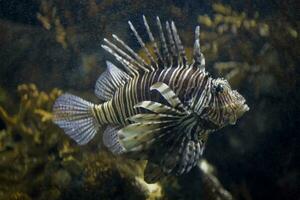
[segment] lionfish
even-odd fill
[[[234,124],[249,108],[245,103],[244,97],[230,87],[229,83],[224,79],[220,78],[214,79],[205,71],[205,59],[200,49],[200,26],[196,27],[192,62],[189,62],[174,22],[166,22],[164,29],[158,16],[156,19],[159,36],[159,40],[155,39],[144,15],[143,20],[149,40],[149,49],[130,21],[128,23],[139,44],[147,57],[142,57],[117,36],[113,34],[114,43],[105,38],[102,47],[117,60],[124,70],[107,61],[107,70],[101,74],[96,83],[95,93],[104,103],[96,105],[71,94],[65,93],[57,99],[53,108],[53,121],[64,130],[67,135],[81,145],[89,143],[101,127],[107,126],[102,135],[102,143],[114,154],[125,154],[134,158],[148,160],[144,174],[145,182],[154,183],[166,174],[180,175],[189,172],[197,163],[203,153],[209,134],[229,124]]]

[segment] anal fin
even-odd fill
[[[118,127],[108,126],[105,130],[103,134],[103,143],[112,153],[117,154],[121,154],[125,152],[125,149],[120,142],[118,132],[120,127]]]

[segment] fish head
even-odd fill
[[[240,93],[235,90],[231,89],[230,85],[227,80],[220,78],[216,79],[211,79],[211,85],[209,93],[210,99],[206,111],[206,115],[209,120],[210,121],[216,124],[221,128],[229,124],[234,125],[239,118],[247,111],[249,110],[249,108],[244,97]]]

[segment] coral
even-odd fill
[[[121,199],[128,191],[132,194],[130,199],[155,199],[161,196],[161,190],[159,185],[152,186],[148,185],[144,182],[142,177],[144,165],[143,162],[138,162],[116,157],[109,153],[104,149],[97,149],[97,145],[90,145],[88,149],[81,148],[71,142],[52,122],[51,108],[54,101],[61,93],[59,89],[54,89],[48,93],[39,91],[34,84],[23,84],[18,87],[18,91],[21,99],[17,114],[11,115],[2,107],[0,107],[0,117],[5,123],[7,128],[1,131],[0,138],[0,199],[97,199],[101,197],[108,199],[116,197],[118,194]]]
[[[46,163],[52,160],[52,155],[46,156],[51,149],[55,148],[59,139],[58,132],[53,132],[51,116],[50,110],[53,102],[60,93],[60,91],[56,89],[53,90],[48,94],[38,91],[35,85],[31,84],[28,85],[21,85],[18,87],[18,91],[21,97],[21,101],[18,109],[18,113],[11,116],[3,107],[0,107],[0,117],[5,123],[7,128],[4,131],[0,142],[1,146],[1,160],[0,164],[2,171],[0,180],[1,196],[8,193],[15,193],[17,197],[22,193],[32,193],[35,188],[29,188],[29,186],[35,186],[36,188],[35,182],[41,179],[46,180],[38,175]],[[30,177],[37,174],[37,177],[34,182]]]

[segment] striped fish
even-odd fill
[[[205,71],[205,59],[200,49],[200,26],[195,27],[195,38],[192,63],[187,60],[186,54],[174,22],[166,22],[164,28],[158,16],[156,19],[158,39],[155,39],[145,17],[143,16],[145,30],[149,38],[150,49],[146,47],[145,43],[130,21],[128,23],[139,44],[147,57],[143,58],[138,54],[116,35],[112,34],[113,42],[105,38],[102,47],[113,56],[121,66],[121,69],[107,60],[107,70],[101,74],[96,83],[95,90],[96,96],[103,100],[102,104],[96,105],[71,94],[64,94],[57,99],[53,108],[53,121],[60,127],[74,140],[81,145],[88,143],[95,135],[101,127],[106,127],[102,136],[104,145],[115,154],[126,154],[136,158],[149,160],[145,172],[145,180],[151,183],[156,181],[165,174],[172,174],[179,175],[189,172],[196,164],[203,152],[209,134],[229,124],[235,124],[236,120],[249,110],[244,98],[236,91],[232,90],[228,82],[222,78],[214,79]]]

